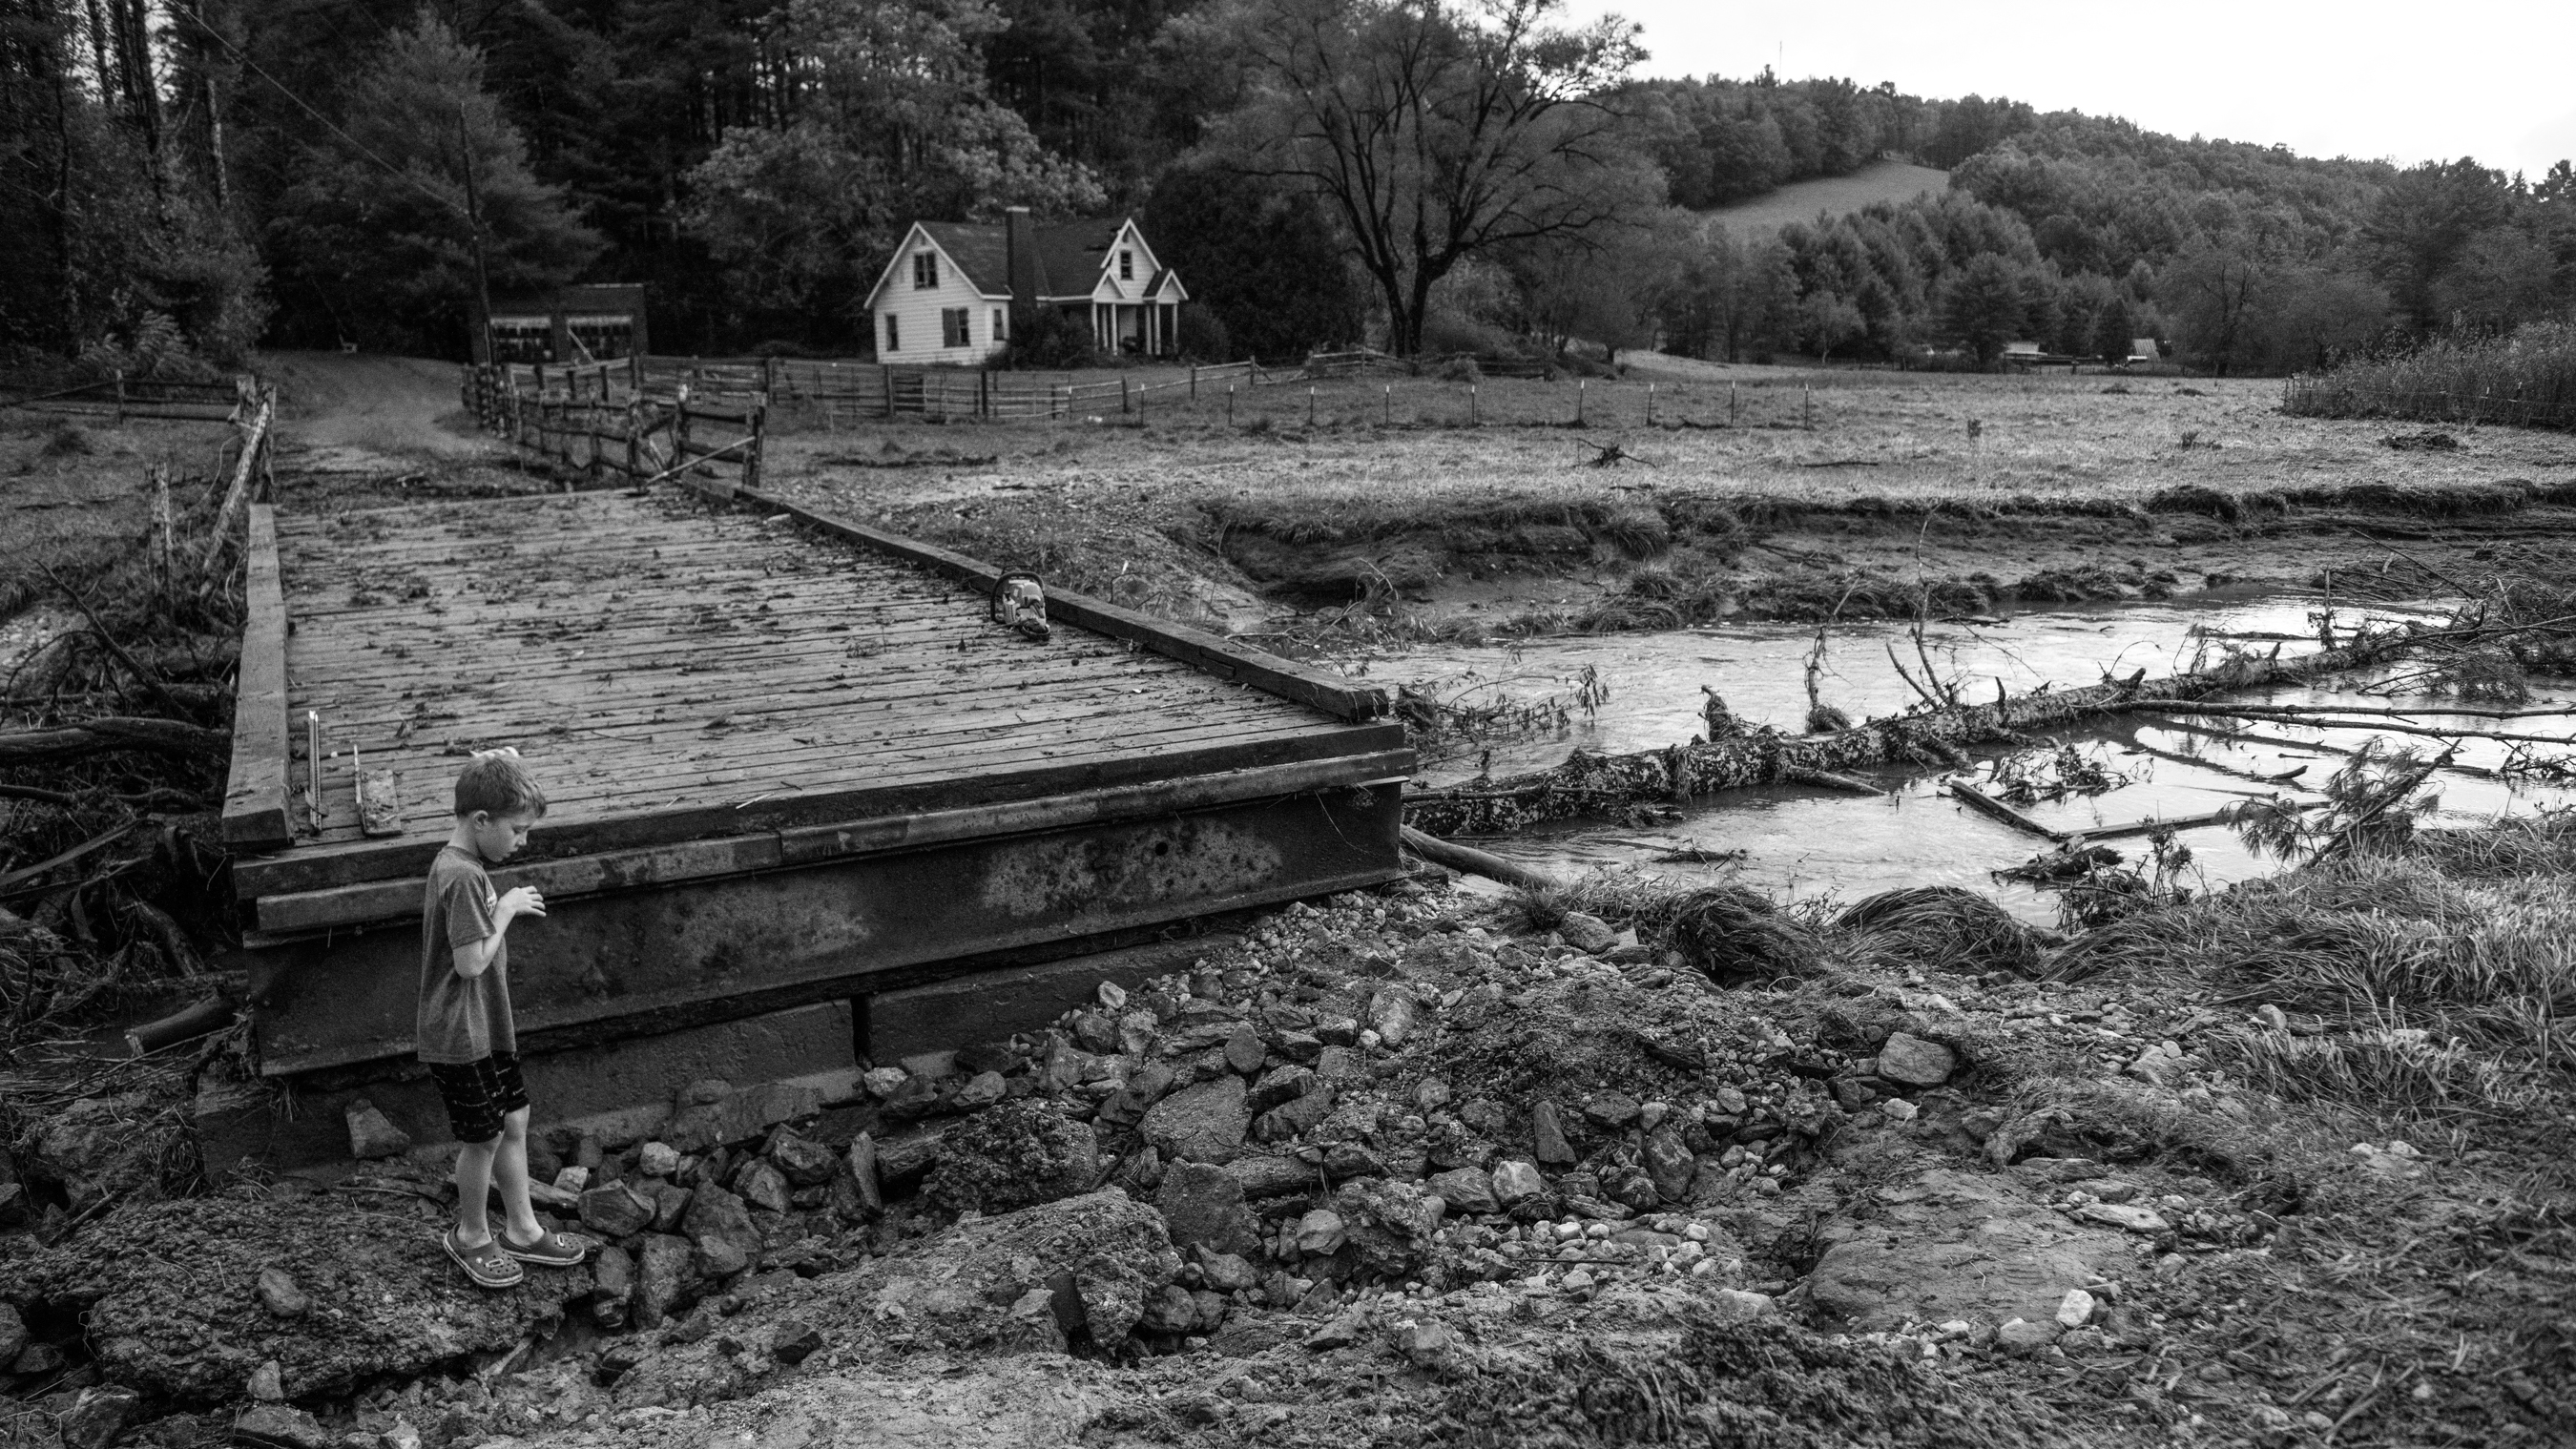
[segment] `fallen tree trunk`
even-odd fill
[[[1542,873],[1480,850],[1436,838],[1407,826],[1402,832],[1402,848],[1422,859],[1460,872],[1480,875],[1498,882],[1537,891],[1549,891],[1558,888],[1559,882]]]
[[[0,765],[15,765],[62,759],[105,751],[127,749],[174,755],[223,755],[229,750],[229,733],[180,721],[140,717],[106,716],[60,726],[0,732]]]
[[[2455,637],[2463,631],[2409,626],[2294,658],[2239,658],[2210,669],[2154,680],[2136,676],[2090,686],[1874,719],[1847,730],[1796,738],[1772,728],[1619,756],[1576,750],[1561,766],[1483,784],[1472,794],[1426,795],[1406,802],[1408,824],[1438,835],[1499,833],[1531,824],[1614,812],[1619,804],[1680,801],[1721,791],[1795,780],[1798,772],[1844,773],[1877,765],[1911,763],[1917,753],[1954,754],[1961,746],[2016,741],[2027,731],[2059,727],[2134,708],[2139,700],[2190,701],[2229,691],[2303,682],[2386,661],[2429,639]]]

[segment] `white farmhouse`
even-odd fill
[[[1057,309],[1085,324],[1100,350],[1144,356],[1176,356],[1179,310],[1188,297],[1176,273],[1159,262],[1132,218],[1100,219],[1038,228],[1026,208],[1013,207],[1002,224],[916,221],[867,298],[878,360],[887,363],[977,365],[1006,349],[1014,315],[1024,318],[1039,306]]]

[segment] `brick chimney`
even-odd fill
[[[1007,282],[1011,295],[1011,332],[1016,337],[1033,313],[1040,286],[1041,269],[1032,214],[1027,206],[1006,207],[1006,264]]]

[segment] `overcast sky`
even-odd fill
[[[2163,0],[2141,5],[2013,0],[1846,0],[1748,5],[1696,0],[1569,0],[1569,14],[1585,18],[1612,11],[1644,24],[1649,75],[1749,77],[1770,63],[1785,77],[1841,76],[1868,87],[1885,80],[1918,97],[2007,96],[2041,108],[2120,116],[2151,130],[2289,147],[2303,154],[2415,161],[2472,155],[2488,166],[2538,177],[2554,160],[2576,155],[2576,0],[2306,0]]]

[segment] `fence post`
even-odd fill
[[[883,384],[884,410],[885,417],[890,423],[896,416],[893,366],[889,365],[881,365],[881,380]]]
[[[1199,369],[1197,365],[1193,364],[1188,368],[1189,386],[1189,396],[1191,400],[1196,401],[1198,394],[1198,385]]]
[[[1471,382],[1470,387],[1470,427],[1480,426],[1479,407],[1479,385]]]
[[[688,409],[689,385],[684,379],[677,389],[673,430],[673,468],[681,471],[683,479],[688,461],[688,449],[690,437],[690,422]]]
[[[1382,426],[1391,426],[1391,400],[1392,388],[1391,384],[1386,384],[1384,388],[1384,395],[1382,405]]]
[[[1585,426],[1585,405],[1588,394],[1588,379],[1578,379],[1578,400],[1577,415],[1575,421],[1578,426]]]
[[[1646,402],[1646,425],[1650,427],[1654,426],[1654,414],[1655,384],[1650,382]]]
[[[114,424],[121,426],[124,420],[127,402],[127,393],[124,373],[121,368],[113,371],[114,382],[115,404]]]
[[[1226,390],[1226,417],[1229,428],[1235,424],[1235,397],[1236,389],[1234,384],[1229,383]]]
[[[1802,429],[1813,430],[1812,413],[1812,399],[1810,386],[1802,382]]]
[[[991,375],[989,371],[979,370],[978,398],[977,411],[979,416],[991,416]]]
[[[1739,384],[1731,381],[1729,395],[1729,426],[1733,427],[1737,423],[1739,399]]]
[[[1310,382],[1309,395],[1309,425],[1310,429],[1315,426],[1316,418],[1316,386]]]
[[[631,352],[628,356],[630,392],[640,395],[643,390],[643,354]]]
[[[624,471],[630,480],[640,475],[640,459],[639,454],[640,396],[630,396],[625,407],[624,432]]]
[[[1122,404],[1121,409],[1122,415],[1132,412],[1132,405],[1129,380],[1123,373],[1120,379]]]
[[[747,491],[756,490],[760,484],[762,455],[765,445],[766,402],[754,405],[750,419],[751,441],[743,459],[743,488]]]

